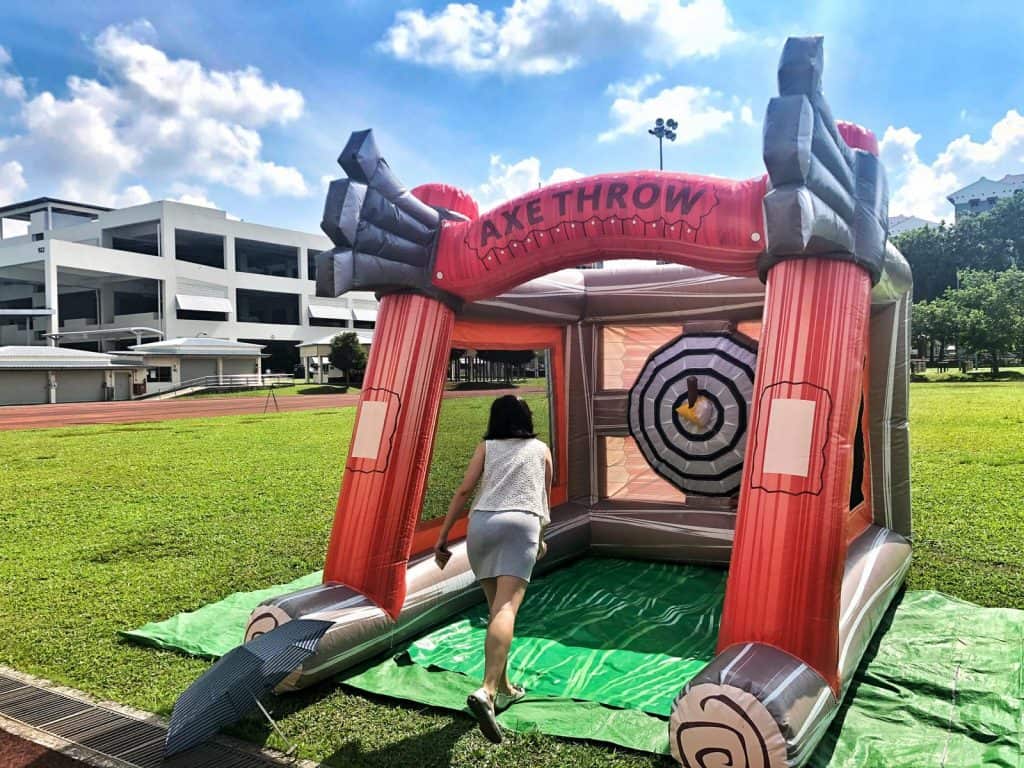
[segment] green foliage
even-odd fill
[[[195,608],[231,593],[285,582],[321,567],[353,421],[354,408],[154,423],[6,432],[0,442],[0,663],[83,689],[98,696],[168,715],[175,699],[211,663],[118,641],[117,631]],[[915,548],[910,587],[941,591],[986,605],[1024,608],[1024,443],[1024,384],[913,386],[911,402]],[[305,757],[338,767],[415,765],[419,768],[502,766],[533,768],[667,768],[668,759],[532,734],[513,734],[497,749],[484,741],[468,717],[354,693],[328,682],[310,691],[272,699],[272,713]],[[424,516],[441,514],[485,425],[488,397],[444,401]],[[255,716],[233,732],[280,749],[284,744]],[[529,398],[540,426],[544,398]]]
[[[364,369],[367,363],[367,352],[359,342],[357,334],[353,332],[347,332],[336,335],[332,340],[329,360],[331,365],[345,373],[346,385],[348,385],[351,371]]]
[[[999,272],[968,270],[960,272],[960,287],[946,290],[942,297],[914,305],[912,320],[914,339],[920,352],[929,341],[952,342],[969,353],[985,353],[990,359],[993,373],[998,371],[1000,356],[1010,353],[1024,354],[1024,270],[1013,267]]]
[[[892,239],[906,258],[914,273],[914,301],[931,300],[941,296],[947,288],[955,286],[958,270],[1002,271],[1014,265],[1024,268],[1024,195],[1018,195],[1002,200],[990,211],[982,214],[962,217],[955,225],[943,224],[935,228],[911,230]]]

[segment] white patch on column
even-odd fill
[[[364,401],[360,407],[358,423],[351,450],[351,458],[377,459],[387,413],[388,406],[386,402],[380,401]]]
[[[791,399],[773,399],[771,405],[763,463],[763,472],[804,477],[808,475],[815,409],[815,402],[811,400]]]

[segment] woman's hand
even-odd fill
[[[440,538],[435,545],[433,550],[435,562],[439,568],[443,570],[448,563],[452,555],[451,551],[448,548],[447,542],[445,538]]]
[[[542,560],[547,553],[548,548],[546,542],[542,539],[539,543],[538,549],[537,560]]]

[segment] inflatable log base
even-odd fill
[[[910,546],[903,537],[886,528],[870,526],[850,544],[842,586],[839,636],[842,689],[838,696],[815,671],[791,655],[767,645],[748,643],[727,648],[685,686],[675,702],[669,725],[672,753],[683,766],[698,768],[726,765],[736,768],[777,768],[801,765],[808,758],[837,711],[842,695],[894,596],[900,588],[910,561]],[[408,597],[397,622],[356,592],[342,585],[320,585],[268,600],[253,612],[246,633],[246,642],[294,618],[334,621],[314,655],[279,685],[277,692],[296,691],[369,660],[480,602],[482,595],[469,567],[464,540],[452,545],[453,558],[442,572],[427,553],[411,559],[408,569]],[[570,503],[555,507],[547,534],[549,555],[537,564],[538,575],[576,558],[603,550],[591,547],[591,515],[585,506]],[[650,541],[635,533],[635,554],[620,543],[615,556],[648,556],[651,545],[666,536],[663,523],[646,531]],[[688,523],[675,514],[670,524],[686,536]],[[703,528],[707,521],[696,515],[694,528]]]

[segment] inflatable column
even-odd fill
[[[861,635],[878,624],[856,622],[857,643],[851,640],[848,616],[861,614],[859,600],[843,605],[844,580],[859,572],[865,586],[876,574],[860,557],[848,559],[846,531],[858,410],[863,385],[872,285],[884,271],[887,213],[884,173],[873,152],[852,148],[847,142],[878,151],[870,132],[850,127],[839,130],[821,93],[822,46],[820,37],[788,40],[779,67],[779,95],[768,106],[764,136],[764,156],[771,184],[764,201],[766,252],[759,267],[766,284],[766,302],[732,558],[719,637],[719,656],[687,685],[676,702],[669,727],[673,753],[684,766],[792,766],[805,762],[835,710],[851,670],[843,646],[856,645],[859,660]],[[858,544],[873,562],[892,544],[894,561],[900,559],[902,545],[883,530]]]
[[[454,311],[440,301],[411,293],[382,296],[373,347],[388,350],[387,356],[371,354],[365,377],[325,565],[324,581],[345,584],[370,598],[395,618],[405,599],[405,570],[424,495],[449,356]]]
[[[430,285],[434,249],[446,219],[465,220],[476,215],[476,203],[455,189],[438,185],[420,189],[420,195],[439,204],[430,205],[403,188],[377,150],[371,131],[353,132],[338,161],[349,178],[331,182],[321,226],[336,248],[317,257],[317,293],[322,296],[338,296],[352,289],[383,292],[369,365],[366,371],[324,570],[324,583],[343,584],[372,600],[394,619],[398,616],[406,597],[406,567],[423,499],[448,361],[457,299]]]

